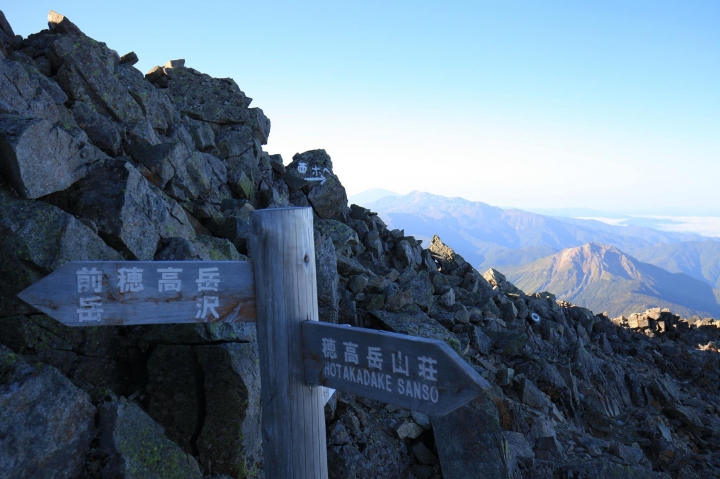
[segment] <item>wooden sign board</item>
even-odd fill
[[[442,416],[459,407],[492,386],[483,378],[448,345],[442,341],[415,337],[394,333],[305,320],[302,324],[304,372],[305,384],[309,386],[325,386],[435,416]]]
[[[125,261],[117,262],[95,261],[81,261],[68,263],[17,295],[26,302],[68,326],[128,325],[171,323],[227,322],[256,321],[254,276],[252,264],[248,262],[230,261]]]

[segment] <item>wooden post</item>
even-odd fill
[[[269,479],[328,479],[323,396],[321,388],[305,386],[303,379],[303,358],[301,322],[307,320],[318,321],[318,310],[312,210],[308,208],[279,208],[256,211],[252,219],[252,235],[250,247],[255,273],[257,320],[261,381],[262,429],[265,475]]]

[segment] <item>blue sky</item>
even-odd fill
[[[84,32],[123,54],[133,49],[140,58],[139,69],[144,72],[170,59],[185,58],[187,65],[217,77],[232,77],[270,118],[273,126],[267,150],[290,160],[295,152],[324,147],[333,158],[336,172],[350,194],[377,187],[404,193],[415,189],[499,205],[530,208],[585,207],[634,213],[689,214],[720,209],[720,1],[558,1],[456,2],[398,1],[259,2],[45,1],[26,0],[1,6],[16,32],[24,36],[46,27],[46,14],[51,8],[70,17]]]

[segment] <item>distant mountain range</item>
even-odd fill
[[[533,261],[566,248],[576,247],[591,242],[615,246],[626,253],[658,244],[671,244],[690,241],[705,241],[709,239],[700,235],[666,232],[639,226],[614,226],[598,221],[550,217],[515,209],[504,209],[479,202],[473,202],[460,198],[451,198],[415,191],[403,196],[388,196],[363,205],[375,211],[389,224],[403,227],[407,233],[422,238],[431,238],[435,233],[478,268],[513,266]]]
[[[382,198],[389,196],[401,196],[400,194],[395,192],[378,188],[367,190],[348,197],[348,202],[351,204],[357,204],[363,206],[370,203]]]
[[[521,289],[527,291],[550,291],[558,297],[597,311],[607,311],[611,316],[628,315],[634,312],[640,312],[652,307],[666,307],[679,314],[688,316],[693,315],[720,317],[720,306],[713,290],[707,283],[682,273],[672,273],[661,268],[638,260],[611,246],[590,243],[582,246],[568,249],[525,265],[505,268],[503,272],[509,280]]]
[[[629,311],[623,308],[672,307],[679,312],[720,315],[713,289],[720,290],[720,242],[700,235],[661,231],[638,225],[615,226],[595,220],[546,216],[516,209],[504,209],[484,203],[414,191],[406,195],[392,193],[361,205],[377,212],[389,226],[403,228],[405,233],[428,241],[435,233],[480,271],[493,267],[508,275],[524,290],[545,289],[563,298],[596,310]],[[633,265],[632,271],[641,272],[640,276],[617,272],[608,283],[597,282],[618,268],[612,266],[584,270],[611,260],[614,255],[620,255],[610,263]],[[567,273],[554,270],[553,277],[545,276],[559,256],[578,259]],[[580,253],[590,243],[594,244],[599,256]],[[597,278],[593,281],[573,283],[580,278]],[[382,191],[375,190],[369,197],[382,195]],[[603,271],[605,275],[595,276],[596,271]],[[690,294],[694,287],[699,295]]]

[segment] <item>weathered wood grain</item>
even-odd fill
[[[327,465],[323,394],[320,387],[307,387],[303,382],[302,341],[300,322],[318,321],[318,315],[312,210],[308,208],[282,208],[257,211],[252,218],[253,235],[250,244],[255,270],[257,310],[257,330],[260,356],[263,448],[266,478],[283,479],[324,479],[328,477]]]
[[[127,261],[117,262],[95,261],[80,261],[68,263],[20,293],[19,297],[41,311],[68,326],[131,325],[142,324],[252,321],[256,320],[254,274],[251,262],[227,261]]]
[[[321,385],[436,416],[442,416],[463,405],[491,386],[445,342],[393,333],[339,325],[306,321],[302,323],[304,372],[305,384],[312,386]]]

